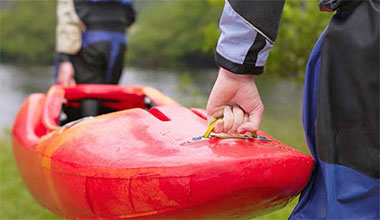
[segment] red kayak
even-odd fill
[[[172,219],[227,218],[231,219],[256,216],[273,209],[284,206],[304,188],[310,177],[313,166],[313,158],[279,142],[263,132],[258,131],[259,138],[231,139],[213,138],[193,138],[201,135],[208,127],[204,110],[185,108],[153,88],[137,86],[95,85],[79,85],[71,88],[53,86],[47,94],[33,94],[28,97],[20,109],[13,128],[13,139],[14,153],[20,173],[28,189],[40,204],[60,216],[75,219],[127,219],[131,218],[152,219]],[[101,99],[102,105],[115,110],[114,112],[80,120],[59,126],[59,119],[62,109],[62,104],[75,106],[83,99]]]

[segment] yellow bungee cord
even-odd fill
[[[219,120],[223,119],[223,117],[220,117],[211,122],[205,132],[202,137],[203,138],[215,137],[223,139],[242,139],[253,138],[257,138],[257,133],[255,132],[251,132],[251,136],[244,136],[226,135],[221,135],[211,134],[215,126],[215,123]]]

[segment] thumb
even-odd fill
[[[223,116],[224,109],[225,108],[221,107],[215,111],[210,111],[211,107],[210,109],[208,105],[207,112],[207,119],[208,123],[210,123],[214,121],[218,118],[224,117]]]
[[[223,131],[223,120],[216,120],[219,118],[223,117],[223,112],[224,112],[223,108],[220,109],[210,114],[207,114],[207,121],[209,125],[213,122],[215,122],[213,131],[218,133]]]

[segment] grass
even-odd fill
[[[18,173],[13,156],[9,132],[5,132],[5,134],[0,135],[0,205],[0,219],[62,219],[41,207],[32,197],[27,190],[24,185],[21,178]]]

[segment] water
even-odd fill
[[[283,79],[267,74],[263,74],[265,75],[255,78],[265,106],[265,110],[262,121],[261,129],[287,144],[299,149],[304,152],[308,152],[306,148],[301,125],[302,85],[289,79]],[[145,70],[133,68],[126,68],[119,84],[126,85],[144,85],[153,87],[174,99],[181,104],[190,107],[198,107],[205,108],[207,101],[207,97],[210,92],[217,75],[217,69],[204,70],[198,71],[187,71],[179,72],[167,71]],[[6,129],[11,127],[18,110],[24,100],[30,93],[37,92],[46,93],[53,81],[53,66],[33,67],[22,67],[0,64],[0,129]]]
[[[48,73],[54,69],[51,67],[42,67],[22,68],[14,66],[0,65],[0,129],[9,128],[11,126],[20,106],[29,93],[36,92],[46,92],[46,91],[53,80],[52,76]]]

